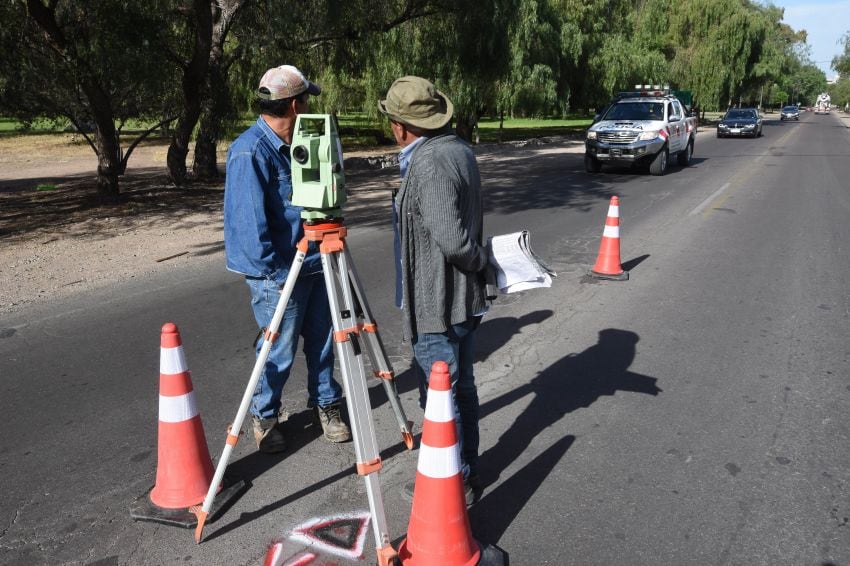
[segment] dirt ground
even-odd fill
[[[162,142],[140,146],[131,154],[126,175],[121,178],[121,197],[116,204],[102,205],[95,189],[96,160],[93,151],[78,134],[0,137],[0,315],[19,312],[35,302],[55,301],[136,277],[205,262],[223,262],[222,200],[223,182],[176,187],[169,182],[165,173],[166,144]],[[389,204],[389,193],[398,182],[396,169],[347,171],[348,213],[368,222],[369,214],[381,215],[375,204]],[[393,148],[346,154],[346,158],[396,153]],[[489,150],[489,159],[510,148],[506,146],[497,151]],[[225,147],[218,162],[223,165]],[[569,144],[575,152],[576,141]]]

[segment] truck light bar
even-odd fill
[[[624,91],[618,93],[618,98],[635,97],[651,97],[649,96],[658,97],[667,96],[671,94],[671,91],[669,85],[643,85],[637,84],[634,91]]]

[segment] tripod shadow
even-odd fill
[[[491,414],[529,395],[534,396],[527,407],[501,436],[495,445],[484,452],[479,459],[484,485],[494,483],[500,476],[499,471],[507,468],[519,458],[537,435],[559,421],[563,416],[580,408],[589,406],[602,396],[612,396],[618,391],[628,391],[656,396],[661,392],[655,378],[627,371],[635,357],[635,346],[640,338],[635,332],[609,328],[600,331],[598,343],[578,354],[569,354],[541,372],[528,383],[481,405],[480,417]],[[482,519],[488,540],[497,541],[510,523],[571,445],[575,438],[569,435],[559,440],[514,476],[504,482],[494,492],[487,494],[475,508],[474,516]]]
[[[286,423],[294,428],[287,431],[287,451],[279,455],[254,452],[228,466],[228,475],[232,474],[233,478],[244,479],[249,488],[251,481],[281,462],[286,456],[293,454],[322,434],[321,426],[313,421],[312,410],[307,410],[290,416]],[[258,518],[282,508],[298,500],[357,473],[353,467],[338,472],[312,483],[289,495],[253,511],[239,513],[239,517],[228,523],[211,529],[204,540],[213,540],[252,522]],[[399,442],[380,452],[381,460],[386,461],[407,449],[403,443]],[[308,418],[311,424],[307,423]]]
[[[549,318],[554,314],[552,310],[540,310],[535,312],[528,313],[520,317],[503,317],[491,319],[485,318],[476,334],[476,362],[484,361],[508,342],[516,335],[521,333],[524,327],[540,323]]]
[[[495,489],[488,493],[475,505],[469,509],[470,521],[479,540],[495,544],[499,541],[515,517],[519,514],[574,442],[575,436],[567,434],[544,451]]]
[[[401,373],[394,377],[394,381],[398,395],[400,396],[411,391],[418,390],[418,381],[412,366],[406,369]],[[388,403],[387,394],[382,383],[376,379],[370,381],[370,385],[368,390],[370,403],[373,410],[387,403]]]

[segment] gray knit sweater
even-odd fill
[[[487,250],[482,246],[483,213],[479,170],[472,149],[453,134],[445,134],[423,140],[414,150],[408,169],[397,197],[401,246],[402,290],[404,301],[405,339],[423,333],[442,333],[451,325],[462,323],[485,309],[485,284],[483,271],[488,262]]]

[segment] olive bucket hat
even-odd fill
[[[404,76],[394,81],[387,93],[386,98],[378,102],[379,110],[395,121],[428,130],[434,130],[439,129],[449,123],[453,114],[453,104],[445,94],[436,89],[434,85],[426,79],[415,76]]]

